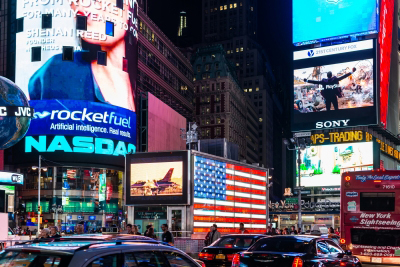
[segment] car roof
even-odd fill
[[[267,235],[261,234],[230,234],[228,235],[224,235],[220,238],[229,237],[267,237]]]
[[[79,251],[92,252],[102,250],[110,251],[111,250],[134,250],[138,249],[143,250],[159,250],[180,251],[179,249],[170,246],[164,245],[158,242],[149,242],[133,241],[129,240],[125,241],[90,241],[84,240],[86,241],[73,241],[51,242],[40,242],[28,244],[22,244],[13,246],[6,248],[6,251],[38,252],[42,253],[59,254],[71,255]]]
[[[276,235],[274,236],[269,236],[266,238],[277,238],[290,239],[294,239],[308,242],[313,240],[316,239],[320,239],[322,238],[318,236],[306,235]]]

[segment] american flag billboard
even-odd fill
[[[205,233],[209,231],[210,226],[215,223],[218,225],[218,230],[223,233],[236,233],[239,229],[239,224],[243,222],[247,230],[251,233],[264,233],[266,229],[266,172],[247,167],[211,159],[199,156],[195,156],[194,163],[194,233]]]

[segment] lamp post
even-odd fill
[[[47,169],[46,167],[42,168],[41,164],[42,160],[43,159],[41,155],[39,155],[39,166],[32,166],[32,168],[33,170],[38,169],[38,229],[37,234],[39,234],[40,230],[40,216],[42,211],[41,208],[40,204],[41,188],[41,172],[43,168],[43,171],[47,171]]]
[[[302,189],[301,182],[301,151],[306,149],[310,147],[312,141],[311,140],[311,132],[302,132],[298,133],[295,133],[293,137],[294,138],[290,138],[290,143],[288,140],[284,139],[284,143],[286,146],[288,150],[296,151],[297,153],[297,161],[296,159],[298,170],[298,186],[294,189],[299,192],[298,193],[298,228],[301,233],[302,229],[302,224],[301,193]]]
[[[271,186],[272,188],[273,183],[269,181],[272,179],[272,175],[270,175],[270,170],[275,170],[272,168],[268,168],[267,171],[266,189],[266,225],[268,229],[269,223],[269,204],[270,200],[269,193]]]

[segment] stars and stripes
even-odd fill
[[[208,232],[211,225],[217,223],[219,231],[228,233],[233,232],[237,232],[241,222],[245,223],[245,227],[249,232],[260,233],[264,233],[266,226],[266,173],[255,169],[210,159],[203,157],[195,156],[194,183],[194,232]]]

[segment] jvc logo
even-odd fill
[[[316,127],[317,129],[326,128],[339,127],[343,127],[348,126],[348,121],[349,123],[350,119],[346,120],[342,120],[332,121],[318,122],[316,123]]]

